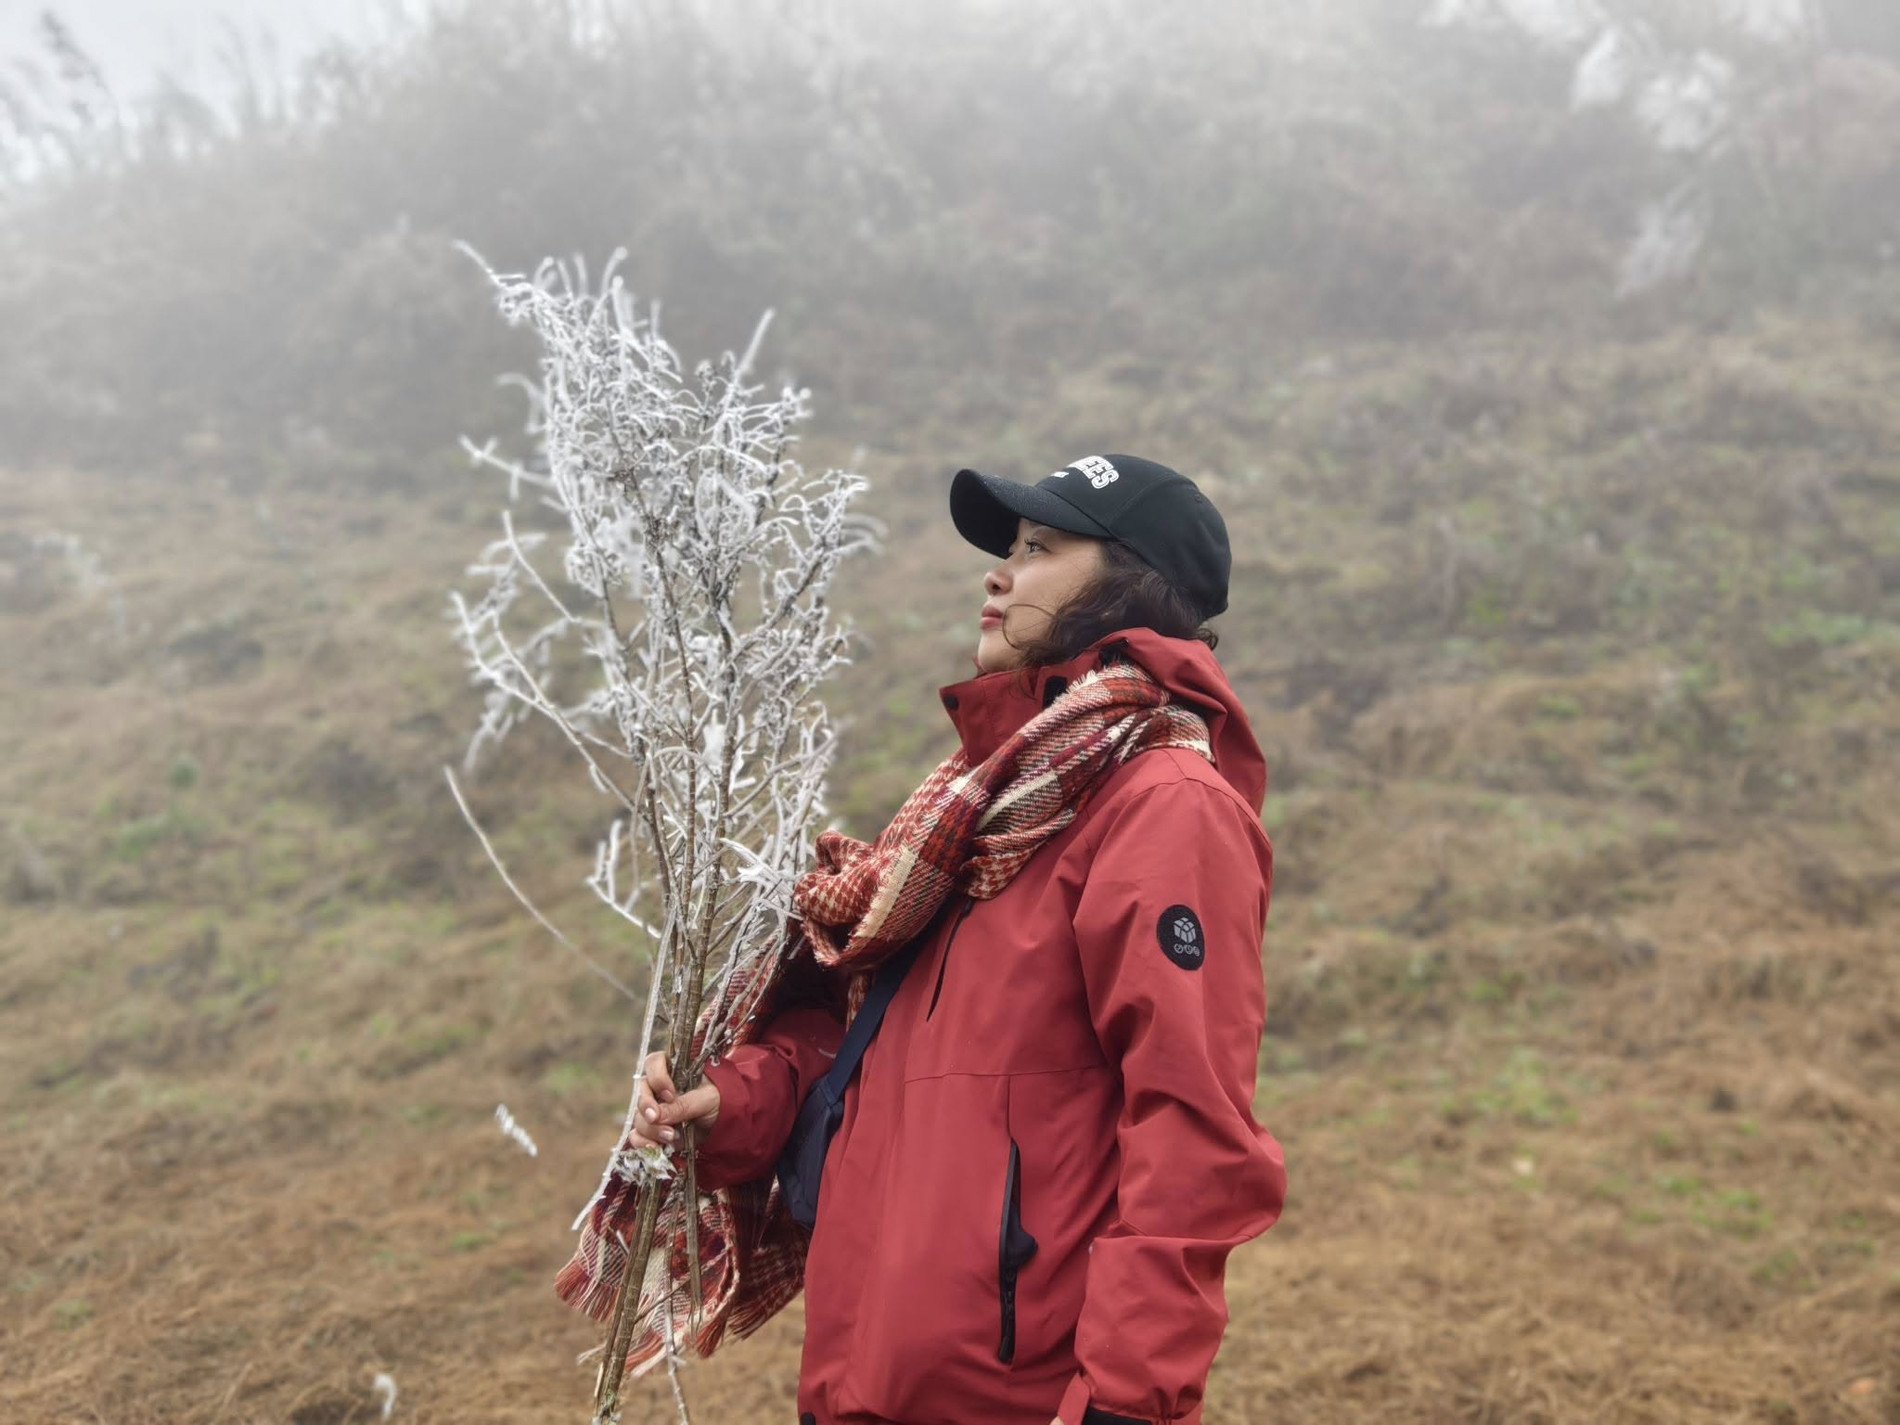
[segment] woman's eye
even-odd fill
[[[1026,551],[1044,550],[1045,546],[1038,541],[1032,539],[1025,542],[1024,547]]]

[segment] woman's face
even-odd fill
[[[1045,633],[1064,604],[1088,587],[1104,569],[1101,540],[1054,529],[1022,519],[1009,555],[985,576],[986,600],[979,618],[980,635],[975,659],[983,673],[1017,668],[1025,661],[1021,648]]]

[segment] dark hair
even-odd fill
[[[1219,636],[1203,626],[1189,599],[1129,546],[1118,540],[1102,540],[1103,570],[1094,581],[1058,609],[1044,634],[1023,644],[1011,644],[1024,654],[1024,668],[1067,662],[1109,633],[1132,627],[1144,627],[1169,637],[1198,639],[1213,649]]]

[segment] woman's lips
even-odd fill
[[[979,624],[981,628],[987,629],[993,627],[1001,627],[1003,620],[1001,614],[992,609],[986,607],[979,616]]]

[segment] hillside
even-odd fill
[[[1900,1418],[1900,995],[1892,954],[1900,913],[1900,367],[1881,321],[1783,315],[1588,343],[1531,336],[1325,346],[1275,372],[1096,363],[1055,374],[1000,427],[946,416],[861,453],[889,546],[847,580],[862,647],[836,702],[852,723],[833,798],[855,829],[869,832],[949,742],[930,691],[964,674],[983,560],[950,539],[940,502],[959,463],[1028,476],[1089,448],[1151,452],[1206,480],[1233,522],[1240,565],[1220,649],[1268,747],[1278,872],[1264,962],[1272,1005],[1257,1106],[1287,1148],[1293,1192],[1283,1223],[1233,1260],[1230,1333],[1213,1381],[1209,1422],[1870,1422]],[[549,1285],[618,1123],[638,1025],[496,885],[442,784],[476,717],[444,619],[446,593],[492,527],[500,491],[474,472],[366,489],[313,465],[295,482],[171,481],[48,466],[0,485],[0,873],[0,1156],[4,1420],[334,1424],[378,1418],[372,1374],[395,1376],[400,1420],[579,1420],[595,1332],[555,1303]],[[600,811],[551,739],[526,736],[474,788],[502,855],[559,923],[611,961],[614,931],[579,888]],[[799,1344],[796,1312],[687,1375],[699,1425],[788,1418]],[[540,1143],[529,1159],[494,1129],[502,1101]],[[672,1418],[658,1382],[628,1418]]]

